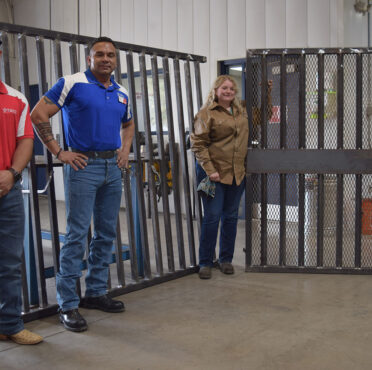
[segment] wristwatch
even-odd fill
[[[22,179],[22,174],[17,171],[13,168],[9,168],[8,171],[10,171],[12,174],[14,179],[14,183],[15,183],[20,180]]]

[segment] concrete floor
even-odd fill
[[[89,325],[89,330],[82,333],[73,333],[65,330],[55,316],[25,324],[26,328],[39,332],[46,340],[37,346],[20,346],[9,341],[0,343],[0,370],[25,369],[64,369],[130,370],[203,369],[305,370],[309,369],[326,370],[372,369],[372,276],[244,273],[244,221],[238,223],[238,231],[234,261],[237,274],[230,276],[224,275],[218,270],[213,270],[212,280],[203,281],[195,274],[118,297],[126,303],[126,313],[110,314],[94,310],[81,310]]]
[[[227,276],[213,269],[213,278],[208,281],[201,281],[196,274],[119,297],[126,302],[127,312],[118,314],[109,314],[94,310],[80,310],[88,322],[89,330],[83,333],[74,333],[64,330],[55,316],[26,324],[27,328],[36,331],[45,337],[45,342],[36,346],[20,346],[10,342],[0,342],[0,369],[165,369],[371,369],[372,317],[371,276],[245,273],[242,266],[238,266],[235,276]]]

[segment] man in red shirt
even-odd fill
[[[31,158],[33,149],[33,132],[27,100],[21,93],[0,81],[0,340],[10,339],[19,344],[35,344],[43,341],[42,337],[25,329],[21,315],[22,309],[22,292],[21,259],[23,251],[25,217],[21,183],[21,173]],[[2,53],[0,49],[0,57]]]

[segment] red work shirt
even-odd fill
[[[12,158],[16,149],[17,142],[25,138],[34,138],[34,134],[30,117],[29,105],[23,94],[2,82],[0,80],[0,170],[4,170],[10,168],[12,163]]]

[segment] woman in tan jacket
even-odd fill
[[[214,188],[214,196],[207,195],[201,192],[204,212],[200,239],[199,254],[199,278],[208,280],[211,276],[211,270],[220,220],[221,220],[219,260],[219,265],[222,272],[226,274],[234,274],[234,269],[232,265],[237,227],[239,203],[245,187],[245,161],[248,144],[248,120],[245,108],[241,104],[237,97],[237,84],[229,75],[221,75],[216,79],[204,105],[196,116],[193,131],[191,135],[191,147],[197,160],[196,171],[198,183],[207,180]],[[269,93],[271,89],[271,80],[269,86]]]

